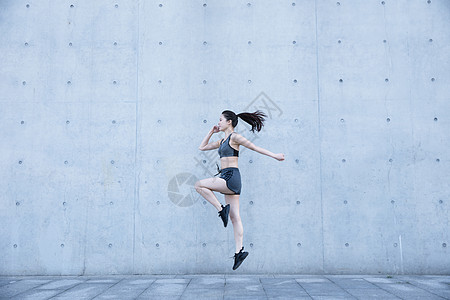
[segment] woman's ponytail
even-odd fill
[[[255,129],[259,132],[262,128],[264,125],[265,117],[268,117],[264,113],[258,110],[253,113],[244,112],[242,113],[237,114],[237,117],[241,118],[244,121],[252,126],[251,132],[252,131],[253,133]]]

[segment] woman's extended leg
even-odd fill
[[[229,215],[233,225],[235,242],[236,244],[236,252],[234,253],[238,253],[241,249],[243,245],[243,227],[239,212],[239,196],[241,195],[225,195],[225,200],[227,204],[230,204],[230,215]]]
[[[234,194],[226,185],[226,181],[222,178],[216,177],[212,177],[214,178],[209,178],[197,181],[195,184],[196,191],[200,194],[208,201],[219,211],[223,210],[222,209],[221,205],[212,191],[217,191],[226,194]]]

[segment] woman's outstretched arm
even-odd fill
[[[231,138],[232,140],[241,145],[246,147],[247,148],[257,152],[268,156],[276,159],[282,162],[285,158],[284,159],[284,154],[282,153],[275,154],[268,150],[261,147],[255,145],[251,142],[246,139],[246,138],[239,134],[233,134]]]

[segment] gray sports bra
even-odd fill
[[[221,143],[219,148],[218,151],[220,158],[225,157],[229,157],[234,156],[238,157],[239,155],[239,151],[231,147],[229,144],[230,137],[232,133],[231,133],[226,140]],[[228,142],[225,141],[229,140],[228,141]]]

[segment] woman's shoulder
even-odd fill
[[[233,132],[231,135],[230,141],[231,139],[234,142],[238,142],[238,141],[242,140],[243,136],[240,134],[236,132]]]

